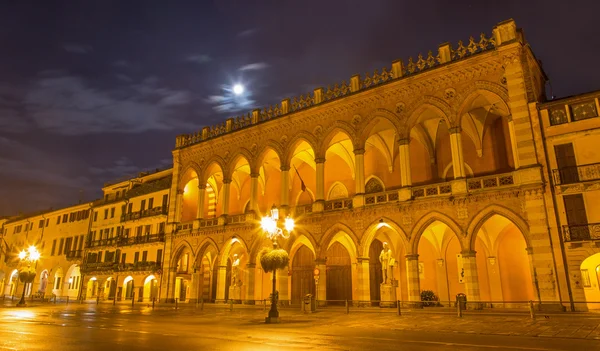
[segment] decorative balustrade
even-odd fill
[[[148,217],[159,215],[166,215],[168,214],[168,210],[166,206],[161,206],[159,207],[155,207],[151,209],[147,209],[142,211],[133,212],[121,215],[121,222],[127,222],[125,221],[135,220],[143,218]]]
[[[249,220],[253,219],[253,214],[240,214],[236,215],[232,215],[227,217],[227,222],[228,224],[232,224],[243,223]]]
[[[324,211],[330,211],[348,209],[352,209],[352,199],[338,199],[334,200],[326,201],[324,205]]]
[[[84,263],[81,267],[82,272],[86,273],[97,272],[134,272],[147,271],[156,272],[160,271],[162,266],[161,262],[149,262],[151,261],[141,262],[142,261],[134,263],[124,263],[104,262],[88,263]]]
[[[563,225],[563,238],[564,242],[581,241],[600,240],[600,223],[588,223],[590,224],[576,225]]]
[[[118,238],[116,242],[117,246],[129,246],[148,243],[161,242],[165,242],[165,233],[160,233],[156,234],[150,234],[128,237],[124,237]]]
[[[102,239],[98,240],[88,240],[86,243],[86,248],[97,248],[102,247],[115,246],[117,241],[117,237],[113,237],[113,238]]]
[[[512,173],[508,173],[506,174],[502,174],[490,176],[483,177],[473,178],[467,180],[467,188],[469,192],[474,191],[482,190],[492,188],[514,185],[514,178]]]
[[[191,230],[193,227],[193,221],[191,221],[187,222],[181,223],[177,225],[177,231],[184,230]]]
[[[178,136],[176,140],[176,147],[181,148],[204,141],[266,121],[273,119],[311,107],[318,104],[331,101],[405,77],[414,75],[454,61],[460,60],[479,53],[494,49],[496,45],[496,38],[488,38],[482,33],[477,41],[471,36],[467,45],[460,41],[454,50],[449,43],[440,46],[436,55],[430,50],[426,56],[419,54],[415,61],[411,56],[405,66],[400,60],[393,62],[391,68],[384,68],[380,71],[376,69],[373,74],[368,73],[363,76],[353,76],[348,84],[346,81],[329,86],[325,89],[319,88],[312,93],[304,94],[282,102],[238,117],[232,118],[213,126],[204,128],[200,131],[194,133]]]
[[[384,203],[388,202],[397,201],[399,200],[399,196],[398,191],[388,191],[390,192],[385,192],[366,194],[365,197],[365,204],[368,205],[372,205]]]
[[[294,212],[295,216],[299,216],[312,213],[313,211],[313,206],[312,204],[308,204],[306,205],[301,205],[297,206],[294,208]]]
[[[595,163],[593,164],[589,164],[571,167],[567,167],[553,170],[553,176],[555,185],[561,185],[596,180],[600,180],[600,163]]]
[[[71,250],[66,252],[66,259],[69,260],[74,260],[81,259],[83,256],[83,250]]]
[[[429,197],[443,195],[448,195],[452,193],[452,191],[450,183],[441,183],[437,184],[433,184],[424,186],[414,187],[412,189],[412,197],[416,199],[416,198]]]

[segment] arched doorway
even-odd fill
[[[60,266],[56,271],[54,275],[53,293],[57,296],[62,296],[63,280],[64,275],[63,270]]]
[[[383,278],[382,265],[379,259],[379,255],[383,249],[383,244],[379,239],[374,239],[371,244],[369,250],[369,267],[370,289],[370,298],[373,306],[378,306],[381,299],[381,289],[380,287],[383,282]]]
[[[15,270],[13,270],[9,278],[8,279],[5,291],[5,295],[10,296],[14,296],[16,293],[18,278],[18,272],[15,268]]]
[[[313,274],[315,267],[315,261],[313,253],[309,248],[304,245],[301,245],[294,255],[292,262],[291,272],[292,276],[292,291],[291,298],[292,304],[300,304],[306,294],[311,294],[315,297],[315,283]]]
[[[581,285],[584,291],[586,301],[588,301],[587,306],[588,310],[600,310],[600,286],[600,252],[590,256],[583,261],[580,267],[581,273]]]
[[[154,275],[150,275],[145,279],[143,289],[143,293],[141,297],[142,301],[146,300],[147,301],[151,301],[156,298],[158,298],[158,282],[155,276]]]
[[[352,283],[351,260],[349,253],[343,245],[338,242],[334,242],[327,251],[326,255],[327,259],[326,264],[326,298],[330,304],[344,304],[346,300],[351,301],[352,299]]]
[[[124,297],[127,301],[128,300],[133,298],[134,290],[134,280],[132,276],[127,276],[129,277],[126,277],[123,284],[124,286],[124,290],[125,294]]]
[[[87,283],[85,299],[92,299],[97,297],[98,295],[98,287],[99,285],[96,277],[91,277]]]
[[[40,280],[39,287],[38,291],[44,296],[45,294],[48,282],[48,278],[49,274],[47,270],[43,270],[40,276]]]
[[[105,281],[104,288],[104,296],[110,300],[114,300],[116,295],[117,287],[116,281],[111,277],[110,277]]]

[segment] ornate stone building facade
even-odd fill
[[[280,302],[298,305],[305,294],[313,294],[321,304],[380,302],[382,274],[379,256],[385,241],[391,249],[391,280],[397,300],[419,302],[423,290],[435,292],[442,304],[452,303],[458,293],[466,293],[468,300],[499,306],[522,306],[532,299],[540,308],[557,309],[568,307],[585,310],[595,293],[589,280],[596,263],[593,228],[582,240],[573,240],[571,227],[584,223],[566,221],[560,198],[564,186],[553,178],[553,169],[574,166],[556,163],[552,144],[565,138],[594,138],[599,118],[556,127],[551,118],[557,105],[571,116],[582,113],[569,108],[571,100],[544,103],[546,77],[517,25],[511,20],[498,24],[491,33],[455,46],[444,44],[436,50],[371,74],[352,76],[349,81],[305,94],[176,139],[172,170],[138,179],[143,184],[155,182],[155,186],[142,189],[127,181],[105,187],[105,199],[93,203],[81,273],[81,296],[124,299],[136,297],[143,300],[158,297],[164,301],[227,301],[232,283],[241,288],[241,302],[252,304],[269,298],[272,277],[261,270],[259,252],[272,244],[261,231],[260,219],[274,206],[297,221],[292,237],[279,243],[290,255],[289,269],[276,273]],[[131,255],[147,248],[155,269],[131,269]],[[13,229],[27,219],[12,219],[3,225],[5,238],[10,241]],[[576,182],[587,191],[588,204],[593,202],[594,183],[579,177]],[[136,242],[131,235],[137,229],[158,239]],[[151,215],[143,202],[154,196]],[[598,95],[580,97],[595,102],[597,117]],[[232,264],[239,258],[234,282]],[[582,151],[591,163],[600,161]],[[128,253],[119,243],[127,241]]]

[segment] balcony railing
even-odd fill
[[[399,200],[399,196],[398,191],[388,191],[390,192],[386,192],[367,194],[365,196],[365,204],[368,205],[380,204],[383,203],[397,201]]]
[[[494,175],[492,176],[480,177],[467,180],[467,188],[469,192],[474,191],[498,187],[509,186],[514,185],[514,178],[512,173],[507,173],[505,174]]]
[[[570,184],[600,179],[600,163],[595,163],[593,164],[589,164],[577,166],[569,167],[562,168],[553,170],[553,174],[555,185]]]
[[[142,244],[146,243],[161,242],[165,241],[165,233],[159,233],[157,234],[149,234],[137,236],[127,237],[121,237],[117,239],[116,244],[118,246],[128,246]]]
[[[352,207],[352,199],[337,199],[339,200],[334,200],[326,201],[324,205],[324,209],[325,211],[329,211],[347,209],[351,209]]]
[[[305,205],[301,205],[297,206],[294,208],[294,212],[295,216],[298,216],[312,213],[313,211],[313,205],[311,204],[307,204]]]
[[[150,262],[127,263],[102,262],[96,263],[83,263],[81,270],[86,273],[93,272],[129,272],[150,271],[155,272],[161,269],[161,262]]]
[[[576,225],[563,225],[563,238],[565,242],[576,241],[581,241],[600,240],[600,223],[588,223],[590,224]]]
[[[142,218],[154,216],[159,215],[167,215],[168,211],[167,207],[165,206],[161,206],[159,207],[155,207],[151,209],[146,209],[146,210],[128,213],[121,215],[121,222],[140,219]]]
[[[442,195],[448,195],[452,193],[452,191],[450,183],[441,183],[439,184],[433,184],[425,186],[415,187],[412,188],[412,194],[413,198],[428,197]]]
[[[117,239],[118,238],[115,237],[111,238],[105,239],[90,241],[89,239],[86,243],[86,247],[89,248],[94,248],[110,246],[115,246],[116,244]]]
[[[81,259],[83,255],[83,250],[72,250],[66,252],[66,259],[68,260],[72,260]]]

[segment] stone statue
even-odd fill
[[[231,277],[232,279],[231,284],[232,286],[236,286],[238,281],[238,277],[239,267],[240,261],[237,254],[234,254],[233,258],[232,267],[232,272]]]
[[[383,279],[383,284],[387,284],[388,277],[388,273],[390,265],[393,261],[392,255],[391,251],[387,242],[383,242],[383,248],[380,254],[379,259],[381,263],[382,267]]]

